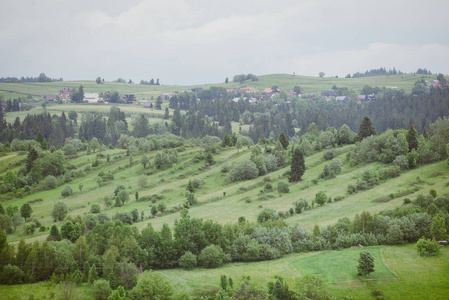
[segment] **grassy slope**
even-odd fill
[[[134,164],[129,168],[129,158],[125,156],[125,151],[119,149],[107,150],[101,154],[111,154],[111,160],[109,164],[104,159],[100,166],[89,171],[84,177],[75,179],[69,183],[75,193],[64,199],[60,196],[63,185],[48,191],[40,191],[19,199],[6,200],[3,204],[4,208],[10,204],[20,206],[24,203],[41,198],[42,202],[32,204],[33,216],[48,227],[54,224],[50,215],[54,203],[60,199],[69,206],[69,214],[74,216],[88,213],[93,202],[101,204],[102,210],[112,217],[116,212],[129,212],[135,208],[145,213],[146,219],[134,225],[141,229],[150,221],[157,230],[165,223],[173,226],[175,220],[180,218],[179,212],[159,214],[154,218],[150,217],[151,202],[135,202],[134,195],[137,190],[141,196],[160,194],[166,197],[162,200],[169,209],[181,206],[184,201],[185,188],[189,179],[197,178],[204,181],[204,185],[195,192],[200,203],[189,210],[190,216],[213,220],[222,224],[236,221],[240,215],[251,221],[255,221],[262,208],[271,208],[277,211],[286,211],[292,207],[294,201],[303,198],[310,202],[321,189],[330,197],[345,196],[344,200],[323,205],[286,219],[289,224],[298,224],[310,231],[316,223],[322,226],[334,223],[340,218],[353,216],[365,210],[373,213],[399,206],[405,197],[401,197],[384,203],[372,202],[376,198],[418,187],[419,191],[407,196],[411,198],[420,193],[428,193],[432,187],[440,194],[448,193],[449,189],[446,185],[448,176],[447,165],[443,162],[423,166],[418,169],[403,173],[400,177],[388,180],[369,190],[346,196],[346,188],[349,183],[354,183],[364,170],[384,168],[379,164],[372,164],[352,168],[345,164],[343,173],[331,180],[319,180],[317,186],[311,182],[318,177],[326,163],[322,158],[322,153],[318,153],[306,158],[307,170],[301,182],[290,186],[290,193],[281,195],[276,190],[277,181],[289,168],[287,167],[253,180],[233,183],[228,183],[225,179],[226,174],[220,172],[222,165],[249,158],[251,149],[238,152],[233,148],[223,150],[215,155],[216,164],[204,170],[199,170],[205,163],[201,161],[197,163],[192,161],[193,156],[202,149],[189,149],[179,153],[178,163],[168,170],[157,170],[152,167],[145,169],[138,162],[141,156],[134,156]],[[114,189],[119,184],[125,185],[130,193],[130,201],[122,207],[106,208],[102,199],[105,195],[112,197]],[[79,169],[93,162],[97,153],[86,155],[79,153],[79,157],[72,159],[69,163]],[[113,171],[115,177],[113,181],[104,183],[100,188],[96,183],[97,174],[101,171]],[[269,193],[261,192],[264,188],[264,178],[270,178],[274,191]],[[33,236],[25,237],[31,241],[37,238],[42,240],[49,231],[42,233],[36,232]],[[10,241],[16,241],[21,238],[22,230],[8,237]],[[139,184],[139,179],[143,175],[149,183],[143,189]],[[337,149],[343,162],[348,147]],[[80,182],[85,186],[81,192],[77,189]],[[421,177],[422,183],[416,184],[417,177]],[[155,152],[151,152],[150,157],[154,156]]]

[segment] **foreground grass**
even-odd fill
[[[220,275],[225,275],[232,278],[234,282],[234,287],[238,287],[242,282],[244,277],[250,276],[250,280],[256,287],[266,290],[267,283],[274,280],[274,276],[281,275],[292,290],[296,290],[295,281],[304,275],[311,274],[319,276],[325,280],[331,293],[338,296],[350,296],[356,299],[374,299],[373,290],[387,299],[449,299],[449,289],[447,277],[447,270],[449,266],[449,247],[442,248],[440,256],[430,257],[422,257],[418,255],[414,244],[400,246],[389,246],[367,247],[363,249],[345,249],[338,251],[332,251],[301,253],[290,254],[278,260],[247,263],[231,263],[216,269],[195,268],[191,270],[175,269],[158,271],[166,277],[177,292],[187,292],[193,296],[210,295],[218,290]],[[0,299],[28,299],[32,293],[36,299],[54,299],[61,291],[60,285],[55,285],[48,282],[10,286],[0,285]],[[369,251],[375,256],[375,272],[365,277],[357,277],[356,259],[361,251]],[[90,299],[90,287],[86,283],[75,290],[82,299]]]
[[[367,276],[372,280],[389,280],[396,279],[396,276],[388,270],[387,266],[384,265],[380,252],[383,247],[368,247],[366,248],[360,248],[346,249],[343,251],[329,251],[316,254],[305,259],[299,259],[293,262],[293,266],[303,275],[315,275],[320,277],[329,283],[337,283],[360,282],[360,278],[357,274],[357,269],[359,256],[362,251],[367,251],[373,255],[375,263],[375,271]]]
[[[443,248],[439,256],[426,258],[418,255],[414,244],[402,246],[389,246],[369,247],[362,249],[346,249],[339,251],[332,251],[291,254],[277,260],[251,263],[232,263],[218,269],[206,269],[198,268],[191,270],[174,269],[160,271],[178,290],[196,294],[211,292],[218,289],[220,276],[224,274],[233,278],[236,287],[241,283],[242,276],[250,276],[252,281],[257,287],[265,289],[268,282],[273,281],[275,275],[281,275],[293,290],[295,290],[295,280],[307,274],[317,275],[327,282],[332,293],[341,296],[351,296],[355,299],[374,299],[373,290],[378,291],[388,299],[449,299],[449,289],[447,277],[447,270],[449,266],[449,247]],[[361,251],[369,251],[375,256],[375,272],[365,277],[357,277],[357,259]]]

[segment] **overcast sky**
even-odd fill
[[[136,83],[158,77],[162,84],[197,84],[223,82],[226,77],[232,78],[235,74],[250,73],[258,75],[281,73],[317,76],[321,70],[328,76],[335,75],[341,76],[380,67],[400,69],[405,72],[414,72],[420,67],[429,69],[433,72],[449,74],[449,0],[374,0],[305,1],[301,0],[252,1],[242,0],[126,0],[121,1],[49,0],[12,0],[2,2],[0,8],[0,77],[13,76],[37,76],[42,72],[51,77],[67,80],[94,80],[98,75],[108,81],[120,78],[131,79]]]

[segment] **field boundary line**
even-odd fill
[[[399,279],[400,279],[399,275],[390,268],[388,264],[387,264],[385,260],[382,252],[383,248],[382,246],[379,250],[381,258],[383,263],[390,272]]]

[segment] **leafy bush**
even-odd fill
[[[405,170],[409,168],[409,162],[406,156],[404,155],[399,155],[394,159],[393,164],[400,168],[401,170]]]
[[[93,204],[91,207],[90,212],[94,214],[100,213],[100,211],[101,209],[99,204]]]
[[[234,181],[243,180],[248,180],[253,179],[257,177],[259,173],[259,170],[254,162],[253,162],[249,160],[244,160],[244,161],[234,164],[231,169],[228,176],[229,181],[234,182]]]
[[[58,201],[54,206],[52,212],[52,216],[55,222],[57,221],[61,221],[67,216],[68,210],[67,206],[65,203]]]
[[[324,191],[320,191],[316,194],[315,198],[315,202],[321,206],[323,206],[328,200],[328,198],[325,192]]]
[[[308,203],[305,199],[300,199],[294,203],[295,208],[295,212],[298,214],[302,213],[302,211],[308,209],[310,207]]]
[[[428,239],[424,237],[422,237],[416,244],[417,249],[418,253],[422,256],[431,256],[438,255],[440,251],[440,246],[438,242],[434,239]]]
[[[276,220],[277,218],[277,217],[274,210],[272,209],[265,209],[260,213],[259,214],[257,218],[258,223],[264,223],[270,221]]]
[[[190,269],[196,266],[197,264],[197,257],[192,252],[188,251],[186,252],[179,258],[178,263],[179,266],[185,269]]]
[[[104,279],[99,279],[95,281],[94,282],[92,286],[91,293],[91,294],[94,300],[108,300],[109,297],[112,292],[112,290],[110,286],[108,281]]]
[[[195,179],[192,180],[192,185],[193,183],[194,188],[198,188],[205,183],[200,179],[195,178]]]
[[[3,269],[2,279],[2,283],[9,285],[20,284],[23,282],[24,277],[24,273],[19,267],[14,265],[8,264]]]
[[[215,268],[219,267],[223,265],[225,259],[225,255],[223,251],[220,247],[217,246],[212,244],[203,249],[200,254],[198,258],[198,261],[201,266],[208,268]]]
[[[73,190],[70,186],[66,185],[61,192],[61,196],[65,198],[66,197],[70,196],[73,192]]]
[[[42,189],[50,190],[54,188],[58,185],[58,181],[55,176],[49,175],[41,182]]]
[[[277,185],[278,192],[281,193],[289,193],[289,186],[288,182],[284,181],[279,181]]]
[[[325,160],[329,160],[333,159],[336,155],[336,151],[333,149],[326,151],[323,155],[323,159]]]

